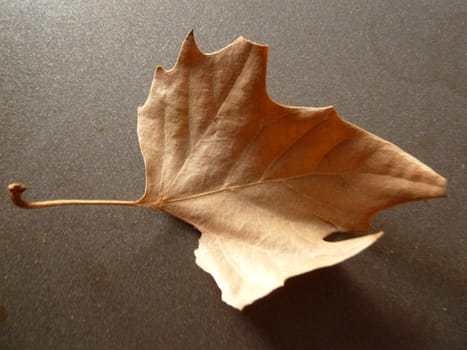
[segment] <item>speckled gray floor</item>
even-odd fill
[[[193,1],[1,1],[0,6],[0,58],[1,95],[0,134],[0,184],[3,189],[13,180],[29,184],[28,198],[101,198],[138,199],[144,188],[144,171],[136,134],[136,107],[145,101],[155,65],[173,66],[183,37],[193,27],[200,47],[206,51],[217,50],[241,35],[270,46],[268,84],[271,97],[284,104],[318,106],[333,104],[344,118],[393,142],[428,164],[449,179],[449,198],[409,204],[379,214],[374,222],[374,230],[383,229],[387,234],[366,252],[340,265],[291,279],[284,287],[241,313],[222,303],[214,280],[195,265],[193,253],[199,234],[193,227],[157,211],[119,207],[68,207],[26,211],[11,206],[5,190],[0,197],[0,349],[467,349],[465,259],[466,168],[467,18],[465,1]]]

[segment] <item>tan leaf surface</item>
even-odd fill
[[[267,93],[265,79],[268,48],[241,38],[214,54],[205,54],[199,51],[191,32],[183,43],[176,66],[170,71],[157,67],[148,99],[138,112],[138,133],[146,169],[146,191],[139,204],[161,209],[192,224],[202,232],[198,248],[195,252],[197,264],[212,275],[222,291],[222,300],[240,309],[282,285],[287,278],[318,268],[338,263],[360,252],[380,237],[382,232],[339,242],[324,241],[325,236],[337,231],[368,231],[370,217],[376,212],[403,202],[445,195],[446,180],[432,170],[394,145],[342,120],[333,107],[317,108],[284,106],[272,101]]]

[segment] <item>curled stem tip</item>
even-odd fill
[[[22,193],[26,191],[27,187],[26,185],[19,183],[11,183],[8,187],[9,194],[10,198],[15,205],[22,208],[29,209],[49,207],[53,206],[76,205],[114,205],[135,206],[139,205],[137,201],[113,200],[80,200],[76,199],[64,200],[58,200],[38,201],[32,202],[26,201],[22,199]]]
[[[22,193],[28,188],[23,184],[19,183],[12,183],[8,185],[8,189],[10,198],[14,204],[20,207],[24,208],[28,208],[28,202],[23,201],[21,197]]]

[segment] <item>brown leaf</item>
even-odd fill
[[[372,234],[339,242],[328,242],[323,239],[335,231],[368,231],[371,216],[378,211],[403,202],[445,195],[446,181],[432,170],[394,145],[340,119],[333,107],[317,108],[284,106],[272,101],[266,90],[265,78],[268,47],[256,44],[241,37],[225,48],[212,54],[205,54],[200,51],[191,32],[183,43],[176,66],[168,72],[157,66],[148,99],[138,112],[138,133],[146,169],[146,191],[138,203],[163,210],[193,224],[202,232],[198,248],[195,252],[197,264],[212,275],[222,291],[222,300],[240,309],[282,285],[287,278],[318,268],[338,263],[356,254],[373,243],[382,233]]]
[[[176,66],[168,72],[157,66],[147,102],[138,110],[138,134],[146,168],[146,187],[144,195],[137,201],[81,200],[64,200],[33,202],[24,201],[21,196],[27,187],[14,183],[8,187],[14,204],[24,208],[39,208],[56,205],[85,204],[102,204],[147,206],[163,210],[192,224],[202,232],[198,248],[195,252],[197,264],[212,275],[222,291],[222,299],[239,310],[282,285],[291,276],[338,263],[356,254],[376,241],[382,232],[337,242],[323,240],[333,232],[368,231],[372,214],[403,202],[442,196],[446,194],[446,180],[432,170],[394,145],[342,120],[332,107],[317,108],[284,106],[272,101],[265,88],[267,46],[255,44],[241,37],[225,48],[210,55],[200,52],[191,32],[183,43]]]

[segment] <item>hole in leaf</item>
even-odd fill
[[[350,239],[364,236],[368,234],[369,233],[363,232],[357,232],[351,231],[349,232],[334,232],[325,237],[324,240],[328,242],[337,242],[346,240]]]

